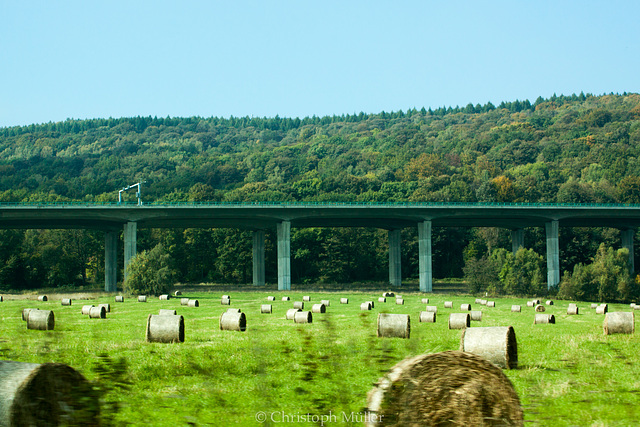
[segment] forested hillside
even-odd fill
[[[461,107],[308,118],[133,118],[78,120],[0,129],[0,202],[80,201],[116,201],[119,188],[142,180],[144,202],[203,201],[424,201],[586,203],[640,203],[640,94],[594,96],[581,94],[543,99]],[[4,230],[0,239],[0,286],[22,288],[102,281],[102,234],[85,231],[26,231]],[[386,234],[381,230],[303,229],[292,231],[293,282],[386,280]],[[248,233],[235,230],[189,230],[154,230],[142,232],[139,245],[142,250],[162,243],[174,262],[178,281],[251,282],[251,240]],[[466,259],[481,257],[499,247],[509,247],[508,233],[500,230],[435,229],[434,268],[435,277],[462,276]],[[617,231],[600,229],[563,229],[561,235],[562,269],[571,271],[576,264],[590,262],[600,243],[619,248]],[[404,230],[403,277],[417,277],[416,230]],[[540,254],[545,254],[542,230],[526,230],[525,244]],[[267,278],[273,279],[274,269],[267,260]],[[271,235],[267,257],[274,257]]]

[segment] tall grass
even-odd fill
[[[192,293],[184,296],[199,299],[200,308],[181,307],[179,299],[138,303],[135,297],[125,298],[125,303],[115,303],[112,296],[101,295],[92,300],[74,301],[72,306],[64,308],[53,294],[47,303],[33,300],[6,300],[0,304],[0,358],[35,363],[62,362],[82,372],[102,394],[104,424],[169,426],[184,425],[318,425],[324,415],[325,425],[359,425],[366,407],[366,393],[389,368],[407,356],[459,349],[461,330],[447,330],[448,313],[457,312],[462,302],[484,311],[482,321],[471,326],[514,326],[518,344],[519,369],[505,371],[521,399],[527,421],[549,426],[636,425],[640,414],[640,358],[637,335],[602,335],[603,316],[590,309],[588,303],[580,303],[580,316],[566,315],[568,302],[558,301],[546,311],[556,316],[556,325],[533,325],[534,309],[526,307],[525,300],[497,298],[495,309],[473,304],[474,296],[426,295],[439,311],[436,324],[418,323],[418,312],[426,308],[420,301],[425,295],[417,293],[404,294],[405,305],[396,305],[391,297],[384,303],[376,302],[380,292],[274,292],[273,314],[260,314],[260,305],[266,303],[267,292],[232,291],[231,307],[241,308],[247,317],[247,332],[219,331],[218,317],[228,308],[220,304],[221,293]],[[162,308],[174,308],[185,317],[185,342],[178,344],[145,343],[146,317]],[[382,339],[376,337],[376,320],[379,312],[411,314],[411,339]],[[332,301],[325,314],[314,314],[312,324],[298,325],[284,319],[285,312],[304,295],[312,296],[305,309],[325,298]],[[29,331],[21,318],[21,309],[31,307],[54,310],[57,323],[53,331]],[[107,319],[90,319],[80,313],[82,304],[111,303]],[[375,300],[375,308],[369,312],[360,312],[360,302]],[[609,311],[629,311],[629,306],[613,304]],[[523,313],[510,313],[511,304],[523,305]],[[444,309],[444,300],[454,301],[454,309]],[[280,302],[281,295],[289,295],[293,301]],[[349,305],[339,304],[341,296],[349,298]]]

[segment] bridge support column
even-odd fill
[[[548,288],[558,285],[560,281],[559,245],[559,240],[558,236],[559,228],[559,223],[556,219],[545,224],[547,251],[547,274]]]
[[[290,252],[290,221],[283,221],[277,224],[277,247],[278,269],[278,290],[291,290]]]
[[[389,250],[389,282],[393,288],[401,286],[401,229],[388,230]]]
[[[128,222],[124,227],[124,280],[126,280],[128,276],[128,266],[132,258],[136,255],[137,251],[137,222]]]
[[[521,228],[517,228],[519,229],[515,229],[511,230],[512,248],[512,252],[515,256],[515,254],[519,249],[524,247],[524,230]]]
[[[118,235],[116,231],[110,230],[105,232],[105,292],[117,292],[117,257]]]
[[[627,249],[629,252],[629,256],[628,263],[630,272],[633,273],[635,272],[634,251],[634,245],[635,229],[625,229],[621,231],[622,247]]]
[[[432,292],[432,222],[429,220],[418,223],[419,263],[419,288],[421,292]]]
[[[253,232],[253,286],[265,286],[265,234],[264,230],[257,230]]]

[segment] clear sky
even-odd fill
[[[264,116],[299,117],[349,114],[427,108],[530,99],[563,94],[640,92],[640,1],[557,0],[467,1],[443,0],[336,0],[225,0],[125,0],[0,0],[0,127],[76,119],[141,116]]]

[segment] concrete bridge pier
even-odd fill
[[[432,292],[432,223],[429,219],[418,223],[419,262],[419,288],[421,292]]]
[[[137,251],[137,222],[128,222],[124,227],[124,280],[126,280],[128,276],[128,266],[132,258],[136,255]]]
[[[401,286],[401,230],[399,229],[388,230],[389,252],[389,282],[392,287],[397,287]]]
[[[511,231],[512,247],[512,252],[515,256],[515,254],[520,248],[524,248],[524,231],[521,227],[517,229],[512,229]]]
[[[253,232],[253,286],[265,286],[265,230],[257,230]]]
[[[629,258],[628,263],[630,272],[633,274],[635,272],[634,251],[634,239],[636,230],[632,228],[630,229],[625,229],[621,230],[622,247],[627,249],[629,252]]]
[[[559,224],[558,220],[554,220],[545,224],[547,253],[547,274],[548,288],[558,285],[560,281],[559,245]]]
[[[109,230],[105,232],[105,292],[117,292],[117,259],[118,237],[117,231]]]
[[[291,290],[291,285],[290,253],[290,232],[291,222],[286,220],[277,224],[277,246],[278,290]]]

